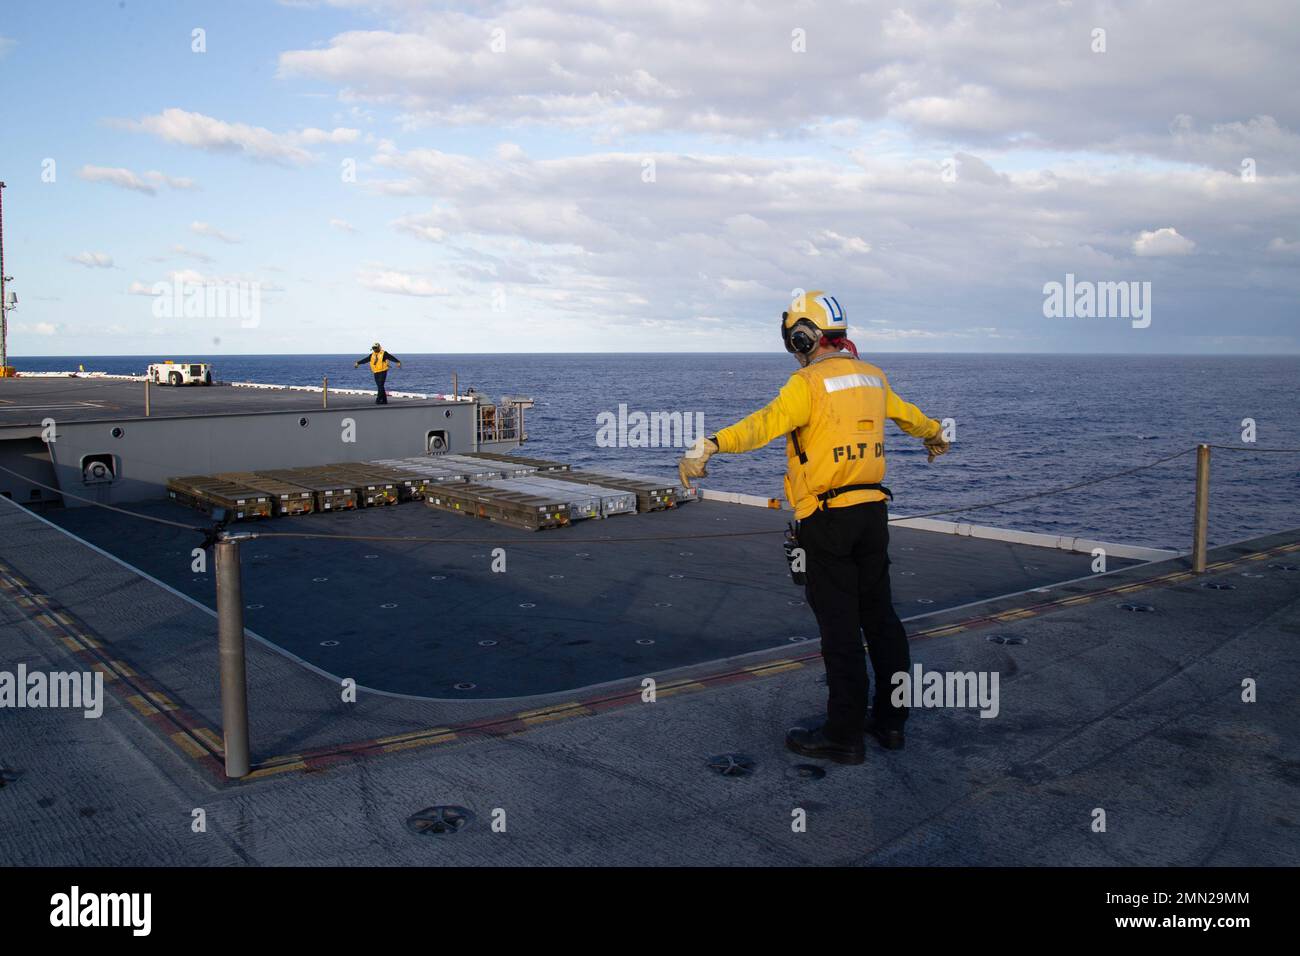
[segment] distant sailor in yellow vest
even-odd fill
[[[858,358],[856,347],[848,339],[846,313],[835,297],[815,290],[798,296],[781,318],[781,339],[801,365],[769,405],[713,436],[701,439],[678,463],[682,481],[705,477],[707,460],[716,452],[741,453],[760,448],[781,435],[787,436],[785,494],[795,511],[797,543],[806,560],[806,596],[819,624],[828,688],[827,719],[819,727],[790,729],[786,739],[787,748],[804,756],[857,765],[865,760],[864,731],[870,732],[886,749],[901,749],[907,709],[891,705],[892,675],[911,669],[906,633],[892,605],[889,576],[887,506],[884,419],[892,419],[905,433],[924,440],[931,461],[950,450],[940,424],[894,394],[882,369]],[[863,644],[864,634],[876,681],[874,704],[868,714],[869,682]]]
[[[358,360],[354,364],[354,369],[367,362],[374,376],[377,388],[376,404],[388,404],[385,388],[385,384],[390,362],[400,368],[402,363],[394,356],[384,350],[377,341],[372,347],[372,351],[369,355]]]

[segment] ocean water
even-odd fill
[[[952,453],[928,465],[921,444],[889,424],[886,448],[894,515],[909,515],[958,507],[969,508],[948,520],[1182,549],[1190,546],[1194,493],[1194,455],[1074,492],[977,510],[975,504],[1037,493],[1137,467],[1202,442],[1238,447],[1242,451],[1215,451],[1212,468],[1211,542],[1221,543],[1300,526],[1300,454],[1245,452],[1245,448],[1300,447],[1300,357],[1260,357],[863,354],[885,370],[895,391],[934,418],[956,420],[956,440]],[[527,454],[652,473],[671,474],[682,449],[600,447],[598,417],[619,410],[702,415],[706,434],[732,423],[771,400],[795,366],[787,354],[542,354],[420,355],[399,353],[404,366],[389,373],[390,390],[450,392],[453,371],[461,384],[493,399],[508,395],[531,395],[537,404],[527,415]],[[351,368],[357,355],[213,356],[219,380],[318,385],[325,374],[333,387],[372,387],[368,370]],[[784,455],[781,439],[754,454],[715,457],[704,487],[780,497]],[[141,373],[150,360],[142,357],[18,358],[18,370],[63,370],[83,362],[88,370]],[[1243,419],[1255,420],[1256,444],[1242,442]]]

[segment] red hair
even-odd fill
[[[859,358],[857,349],[854,343],[845,336],[841,335],[834,337],[833,339],[823,334],[818,344],[823,347],[833,348],[839,350],[846,349],[851,352],[855,359]]]

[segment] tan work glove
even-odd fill
[[[688,488],[692,487],[690,481],[696,479],[707,477],[706,465],[710,457],[719,451],[718,445],[709,439],[701,437],[696,443],[679,461],[679,476],[683,485]]]
[[[943,438],[942,434],[923,440],[928,453],[928,463],[934,462],[935,458],[945,454],[950,450],[950,443]]]

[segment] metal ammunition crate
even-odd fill
[[[485,486],[506,491],[545,496],[552,496],[567,502],[569,507],[569,518],[571,522],[591,518],[599,518],[601,514],[601,499],[596,486],[572,483],[567,487],[551,487],[543,480],[525,477],[483,482]]]
[[[423,500],[424,482],[421,477],[411,472],[380,461],[365,462],[366,469],[380,478],[385,478],[396,486],[400,496],[400,501]]]
[[[498,480],[507,476],[498,463],[475,460],[464,456],[440,455],[429,457],[430,467],[439,468],[454,480],[469,481]]]
[[[464,478],[450,469],[431,463],[432,459],[421,457],[409,459],[385,459],[376,461],[375,464],[390,468],[402,473],[413,479],[420,487],[422,492],[427,493],[428,486],[450,482],[462,482]]]
[[[695,489],[685,489],[676,481],[631,473],[578,470],[565,474],[565,480],[569,480],[632,492],[636,495],[637,509],[643,512],[663,510],[675,507],[681,500],[692,500],[685,497],[687,492],[693,496]],[[679,500],[678,491],[684,494]]]
[[[486,477],[492,474],[499,474],[502,479],[522,478],[539,473],[539,469],[537,465],[499,459],[487,460],[471,455],[448,454],[437,456],[436,460],[456,468],[463,468],[471,481],[484,480],[496,480]]]
[[[528,466],[536,469],[539,473],[558,472],[567,472],[571,470],[569,464],[525,456],[480,451],[461,457],[466,457],[483,459],[489,462],[497,462]]]
[[[167,480],[168,497],[177,502],[211,514],[217,508],[224,509],[232,520],[242,520],[272,516],[273,508],[270,496],[263,492],[210,476],[183,476]]]
[[[532,531],[567,526],[570,520],[568,503],[553,496],[546,496],[537,492],[510,491],[467,482],[442,484],[428,487],[425,502],[430,507],[484,518],[506,525]]]
[[[313,492],[299,485],[263,476],[253,472],[229,472],[214,474],[215,478],[265,493],[270,496],[277,516],[308,514],[315,512],[315,496]]]
[[[288,469],[260,470],[255,474],[268,478],[284,481],[304,488],[312,492],[315,497],[317,512],[329,511],[352,510],[358,507],[358,497],[355,481],[327,474],[317,467],[301,467]]]
[[[398,486],[392,477],[379,471],[362,462],[341,462],[322,465],[320,470],[329,475],[352,481],[355,485],[359,501],[367,507],[393,505],[399,502],[401,495]]]
[[[579,509],[584,509],[584,517],[606,517],[622,514],[635,514],[637,509],[637,497],[634,491],[603,486],[541,475],[534,475],[519,481],[537,488],[545,493],[553,493],[569,496],[571,518],[577,520]],[[595,504],[588,508],[584,504],[593,499]]]

